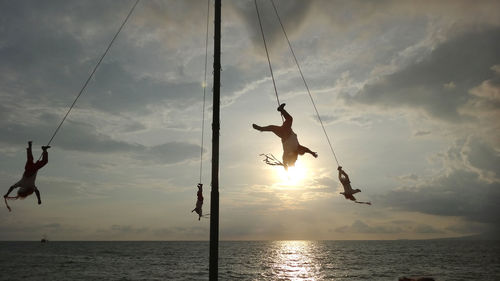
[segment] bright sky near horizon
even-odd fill
[[[287,175],[280,167],[265,166],[259,153],[272,153],[281,158],[281,142],[274,134],[255,131],[250,124],[281,124],[253,1],[222,1],[222,64],[220,160],[220,240],[289,239],[319,240],[352,239],[416,239],[465,236],[482,233],[500,233],[500,51],[500,1],[307,1],[275,0],[276,4],[340,162],[350,176],[353,186],[362,190],[357,199],[374,202],[372,206],[355,204],[342,197],[334,160],[269,1],[258,0],[280,98],[294,118],[293,126],[300,143],[318,152],[319,158],[300,155],[294,175]],[[199,169],[207,1],[141,1],[53,142],[48,165],[39,171],[37,181],[43,204],[37,206],[35,195],[10,203],[13,211],[0,210],[0,240],[37,240],[45,234],[52,240],[209,240],[209,219],[198,220],[194,213]],[[33,140],[35,157],[41,153],[40,146],[46,143],[129,10],[134,1],[14,1],[0,0],[0,185],[5,191],[22,176],[27,140]],[[207,90],[207,103],[203,179],[206,214],[210,208],[211,92]],[[213,34],[213,6],[211,10],[208,73],[212,74]],[[209,75],[207,88],[211,90],[213,77]]]

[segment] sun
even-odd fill
[[[293,167],[289,167],[287,171],[283,167],[279,167],[279,169],[275,169],[276,171],[276,175],[281,186],[294,187],[302,185],[306,177],[307,173],[307,168],[301,161],[297,161]]]

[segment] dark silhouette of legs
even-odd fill
[[[290,131],[292,130],[291,127],[292,127],[293,117],[283,108],[285,104],[282,104],[278,109],[285,119],[285,120],[282,125],[282,127],[283,127]]]
[[[38,201],[39,206],[41,203],[41,198],[39,190],[36,188],[35,189],[35,193],[37,197]]]
[[[304,146],[300,145],[299,145],[297,150],[299,155],[304,155],[305,153],[309,153],[316,158],[318,157],[317,153],[312,151],[308,148]]]
[[[255,124],[252,124],[253,128],[262,132],[263,131],[268,131],[272,132],[282,139],[286,138],[289,134],[284,126],[270,125],[262,127]]]
[[[284,103],[279,106],[277,110],[281,112],[281,113],[285,119],[285,120],[281,126],[274,125],[270,125],[262,127],[255,124],[252,125],[254,129],[261,131],[268,131],[272,132],[282,139],[286,139],[292,132],[292,126],[293,118],[284,108],[285,104]]]
[[[25,170],[27,170],[31,168],[34,163],[34,160],[32,152],[32,141],[29,141],[28,143],[27,154],[27,161],[25,165]]]
[[[43,151],[42,156],[42,160],[35,163],[35,169],[38,170],[40,169],[48,163],[48,154],[47,149],[51,147],[44,146],[42,147]]]

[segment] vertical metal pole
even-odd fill
[[[218,178],[219,174],[219,142],[220,120],[220,72],[221,68],[220,57],[221,23],[221,0],[215,0],[214,36],[214,61],[213,66],[214,70],[213,95],[213,112],[212,135],[212,150],[211,197],[210,230],[210,246],[209,269],[209,280],[218,280],[218,253],[219,231],[219,182]]]

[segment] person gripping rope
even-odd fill
[[[344,192],[340,192],[340,194],[344,195],[345,198],[360,204],[366,204],[371,205],[371,202],[365,202],[357,201],[355,197],[353,195],[362,191],[359,189],[352,189],[351,184],[349,177],[345,171],[344,172],[341,166],[339,166],[338,169],[338,177],[344,189]]]
[[[197,201],[195,207],[191,212],[195,212],[198,214],[199,218],[198,219],[200,220],[202,216],[203,218],[202,207],[204,198],[203,197],[203,184],[200,183],[196,186],[198,187],[197,196]]]
[[[27,161],[25,165],[25,170],[21,179],[16,183],[10,187],[8,191],[4,196],[4,199],[7,207],[11,212],[11,209],[7,203],[7,199],[15,200],[18,199],[23,199],[30,195],[34,192],[36,195],[38,200],[38,204],[41,204],[41,200],[40,193],[38,189],[35,184],[36,177],[38,171],[48,163],[48,154],[47,150],[51,146],[42,146],[43,153],[42,154],[42,159],[35,162],[33,157],[32,150],[32,141],[29,141],[27,151]],[[17,196],[11,197],[9,195],[15,188],[19,188],[17,191]]]
[[[284,169],[288,169],[289,166],[294,166],[299,154],[300,155],[304,155],[306,153],[310,153],[313,157],[318,158],[318,154],[312,151],[308,148],[299,144],[297,136],[292,129],[292,125],[293,119],[291,115],[284,109],[286,103],[282,103],[277,109],[283,116],[285,120],[281,126],[273,125],[264,126],[264,127],[253,124],[252,125],[253,128],[261,132],[266,131],[272,132],[281,138],[282,143],[283,147],[283,157],[282,155]]]

